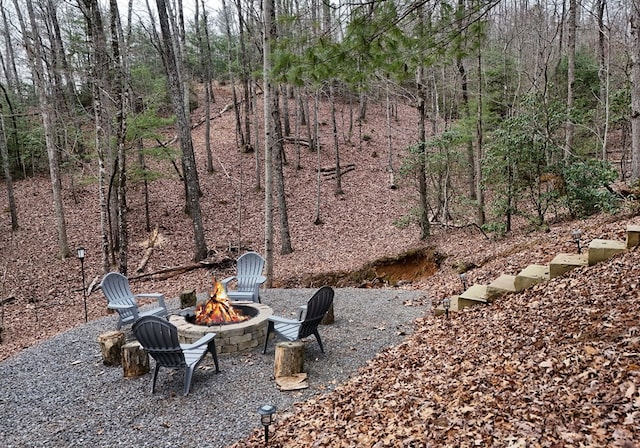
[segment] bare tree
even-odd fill
[[[65,214],[63,202],[59,152],[56,146],[53,120],[54,108],[50,101],[49,92],[51,88],[48,81],[50,77],[45,71],[45,58],[43,45],[39,35],[42,30],[38,26],[33,2],[26,2],[30,26],[28,30],[19,13],[20,23],[24,38],[24,44],[27,51],[28,61],[31,71],[38,101],[39,111],[41,116],[49,164],[49,170],[52,187],[52,192],[58,240],[59,257],[65,258],[71,255],[68,243]],[[15,9],[19,11],[18,0],[14,0]]]
[[[569,0],[569,10],[567,28],[567,98],[566,102],[567,110],[567,114],[564,157],[566,161],[573,151],[575,131],[575,125],[573,119],[575,96],[574,92],[575,78],[576,35],[577,17],[576,11],[577,7],[576,0]]]
[[[631,58],[632,62],[631,79],[632,83],[631,98],[631,128],[632,126],[631,182],[637,182],[640,178],[640,0],[633,0],[630,20],[631,38]]]
[[[10,167],[9,155],[4,120],[4,115],[2,102],[0,102],[0,157],[2,160],[2,167],[7,193],[11,222],[11,227],[13,231],[17,230],[19,227],[18,223],[17,208],[14,194],[12,177]],[[4,86],[0,85],[0,88],[6,93]]]
[[[265,177],[264,181],[265,191],[265,252],[266,266],[265,270],[266,278],[265,287],[270,288],[273,280],[273,153],[275,146],[275,138],[272,118],[273,98],[275,86],[271,78],[272,60],[272,49],[276,39],[275,9],[274,0],[264,0],[264,7],[263,57],[264,111],[265,155]]]
[[[114,224],[113,219],[117,214],[116,200],[110,201],[112,186],[116,179],[114,175],[115,162],[111,144],[112,130],[111,123],[110,102],[108,93],[111,89],[108,74],[109,59],[102,17],[97,0],[78,0],[78,4],[85,17],[87,33],[90,47],[90,61],[88,70],[92,92],[94,127],[94,143],[98,158],[98,169],[99,195],[102,236],[101,240],[103,271],[108,272],[115,263],[115,255],[117,243],[113,230]]]
[[[205,240],[199,196],[200,190],[192,138],[190,122],[184,96],[185,91],[181,68],[181,60],[176,53],[179,43],[175,40],[177,36],[171,32],[167,5],[165,0],[156,0],[162,37],[161,42],[162,56],[172,103],[176,117],[176,125],[182,152],[182,160],[184,173],[187,209],[193,224],[195,250],[194,255],[194,261],[199,261],[207,257],[208,251]]]
[[[202,24],[199,15],[199,3],[195,1],[195,31],[198,44],[198,50],[202,72],[202,78],[204,86],[205,114],[205,150],[207,158],[207,173],[214,173],[212,149],[211,148],[211,114],[212,92],[211,84],[212,82],[212,74],[210,44],[208,30],[208,16],[204,0],[202,2]]]

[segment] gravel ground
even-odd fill
[[[337,289],[334,301],[335,323],[319,328],[326,354],[322,354],[314,338],[307,339],[304,365],[310,387],[300,391],[279,392],[273,377],[273,345],[263,356],[260,348],[248,353],[220,356],[221,373],[214,374],[212,357],[207,356],[194,375],[190,395],[182,396],[183,372],[161,368],[155,394],[151,394],[151,373],[135,379],[123,379],[122,368],[103,366],[97,339],[99,334],[115,328],[115,316],[81,325],[0,363],[0,439],[3,447],[189,447],[223,447],[243,438],[260,426],[257,408],[264,404],[275,404],[280,415],[293,411],[293,405],[315,395],[330,391],[353,375],[380,351],[397,344],[413,330],[413,320],[428,311],[428,303],[423,292],[398,289]],[[290,315],[314,293],[312,289],[275,289],[262,292],[262,301],[273,308],[276,315]],[[175,312],[179,302],[175,299],[168,302]]]

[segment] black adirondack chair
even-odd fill
[[[306,306],[301,307],[299,312],[298,319],[292,319],[276,316],[272,316],[268,318],[268,326],[263,353],[267,353],[266,352],[270,334],[274,333],[276,337],[289,341],[293,341],[314,335],[323,353],[324,349],[318,329],[320,323],[329,309],[333,302],[334,294],[334,290],[328,286],[322,286],[309,300]]]
[[[215,344],[215,333],[210,333],[202,337],[193,344],[181,344],[178,339],[177,327],[165,319],[155,316],[144,316],[133,323],[132,330],[136,338],[141,345],[155,360],[155,367],[152,384],[152,393],[155,392],[156,381],[160,367],[185,369],[184,382],[184,396],[188,395],[194,371],[209,351],[212,355],[214,360],[217,374],[219,371],[219,367]]]

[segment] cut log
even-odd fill
[[[274,375],[276,378],[281,377],[290,377],[303,371],[304,361],[304,343],[301,341],[296,341],[290,342],[278,342],[275,347],[274,370]]]
[[[327,312],[320,323],[322,325],[327,325],[335,323],[334,306],[332,302]]]
[[[196,303],[197,299],[195,290],[191,289],[192,290],[184,290],[180,295],[180,306],[182,309],[196,306]]]
[[[149,372],[150,369],[149,364],[149,357],[147,352],[143,349],[138,341],[133,341],[122,346],[122,364],[124,377],[133,378],[141,376]]]
[[[125,336],[124,332],[117,330],[100,334],[98,338],[103,362],[104,365],[110,366],[121,365],[121,351],[122,347],[125,343]]]

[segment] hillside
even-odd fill
[[[386,169],[389,158],[386,147],[384,114],[380,106],[371,105],[369,119],[361,131],[369,138],[359,146],[357,134],[350,139],[341,131],[341,165],[353,164],[355,169],[345,174],[342,181],[343,195],[334,195],[335,181],[322,178],[320,212],[322,225],[315,225],[318,155],[300,146],[299,153],[301,169],[296,169],[297,149],[292,143],[286,146],[288,163],[285,167],[288,211],[294,253],[284,256],[279,255],[279,230],[276,222],[275,239],[274,286],[294,286],[310,275],[327,272],[356,270],[369,261],[421,246],[415,226],[399,229],[393,222],[407,215],[412,207],[416,189],[407,184],[391,190]],[[0,195],[0,205],[5,212],[0,218],[0,298],[3,302],[1,360],[21,349],[84,322],[80,264],[75,257],[64,260],[57,259],[57,239],[48,177],[36,177],[14,182],[20,230],[11,233],[6,195]],[[202,192],[201,204],[207,243],[213,260],[237,257],[237,253],[228,251],[241,237],[243,248],[264,252],[264,191],[256,189],[255,153],[241,154],[235,147],[233,112],[228,106],[230,100],[228,88],[218,88],[212,121],[212,148],[215,172],[207,174],[203,124],[197,125],[193,132]],[[222,277],[230,272],[203,268],[173,275],[152,275],[160,270],[192,264],[193,249],[191,220],[183,213],[183,188],[171,162],[148,157],[147,163],[163,177],[150,183],[150,222],[159,229],[161,244],[155,249],[143,273],[135,272],[145,252],[144,242],[148,236],[145,226],[143,188],[130,178],[127,202],[129,213],[129,274],[133,291],[162,292],[168,297],[175,297],[184,289],[209,290],[212,276]],[[64,178],[64,196],[69,243],[73,251],[80,246],[86,247],[85,271],[87,285],[102,277],[99,208],[95,165],[85,163],[76,165],[72,175]],[[413,110],[404,106],[398,115],[409,118],[393,122],[394,145],[392,159],[397,170],[405,147],[410,144],[415,126]],[[320,165],[324,167],[336,166],[327,117],[321,118],[322,147]],[[88,315],[91,320],[105,315],[105,299],[99,291],[88,296]],[[349,113],[346,105],[341,105],[338,114],[341,129],[346,128]],[[193,112],[193,123],[201,123],[202,110]],[[166,142],[175,136],[167,132]]]
[[[447,319],[430,315],[415,321],[415,332],[398,346],[381,353],[349,381],[330,393],[300,404],[293,414],[280,416],[271,429],[270,447],[437,447],[497,446],[501,447],[637,447],[640,440],[640,285],[640,250],[636,249],[592,267],[579,268],[548,282],[543,282],[521,293],[504,296],[490,305],[470,308]],[[498,256],[478,269],[476,279],[491,277],[496,269],[513,267],[524,255],[524,245],[540,256],[540,262],[549,262],[550,251],[555,249],[543,235],[531,235],[530,242],[520,241],[521,251],[513,244],[514,253],[508,259]],[[422,284],[429,294],[441,294],[443,283],[451,287],[452,277],[438,273]],[[233,444],[234,448],[263,446],[263,433],[255,432],[252,438]],[[624,222],[603,224],[599,229],[609,229],[611,224],[623,228]]]
[[[399,346],[381,354],[360,374],[331,394],[301,405],[296,415],[280,417],[274,431],[273,446],[300,446],[302,434],[317,441],[316,446],[336,446],[335,434],[344,434],[343,446],[399,446],[394,440],[405,440],[404,446],[632,446],[638,434],[637,414],[640,403],[638,392],[638,250],[589,269],[579,269],[544,285],[445,320],[428,315],[416,323],[415,333]],[[341,145],[341,163],[356,165],[343,179],[344,195],[335,196],[331,179],[321,180],[321,225],[312,224],[316,205],[316,155],[303,148],[300,152],[302,170],[295,170],[296,147],[287,145],[287,197],[294,253],[282,257],[276,250],[274,287],[312,286],[337,280],[346,285],[350,274],[380,259],[387,260],[411,250],[432,253],[439,266],[432,276],[406,279],[402,287],[422,289],[433,302],[460,291],[459,270],[464,265],[471,283],[488,283],[502,273],[514,274],[530,263],[548,263],[557,252],[575,252],[570,230],[581,227],[585,242],[594,238],[623,239],[627,223],[640,224],[636,212],[572,222],[556,216],[546,231],[529,231],[523,226],[504,238],[488,239],[460,215],[459,221],[448,227],[434,225],[432,239],[420,242],[415,224],[400,228],[393,223],[409,215],[416,194],[410,180],[397,181],[398,189],[389,189],[387,169],[388,158],[382,110],[372,110],[362,133],[371,137],[365,144]],[[15,182],[21,229],[11,234],[7,212],[0,220],[2,328],[0,360],[85,321],[79,260],[58,260],[48,179],[36,177]],[[263,192],[255,190],[255,154],[239,154],[234,147],[232,115],[228,112],[213,118],[215,173],[206,174],[202,125],[193,130],[203,191],[202,208],[212,261],[237,255],[227,250],[242,236],[243,247],[263,252]],[[144,206],[141,185],[131,182],[128,199],[131,240],[129,266],[133,290],[161,292],[172,298],[184,289],[209,290],[212,275],[222,277],[230,270],[194,269],[170,276],[155,274],[168,268],[192,264],[191,224],[182,213],[182,186],[169,163],[151,162],[165,176],[151,184],[151,223],[158,226],[162,243],[154,252],[144,272],[134,273],[145,252]],[[65,177],[65,199],[70,245],[88,249],[84,265],[88,284],[101,277],[99,211],[93,165],[78,165],[73,178]],[[394,145],[392,159],[396,169],[414,130],[413,109],[401,107],[398,115],[408,119],[393,122]],[[89,320],[106,315],[105,301],[99,290],[88,297]],[[330,132],[324,124],[321,166],[333,166]],[[261,433],[237,446],[262,446]],[[383,282],[380,278],[354,284],[371,287]],[[225,109],[224,90],[219,91],[217,109]],[[344,128],[349,113],[344,105],[339,116]],[[6,197],[0,203],[6,211]]]

